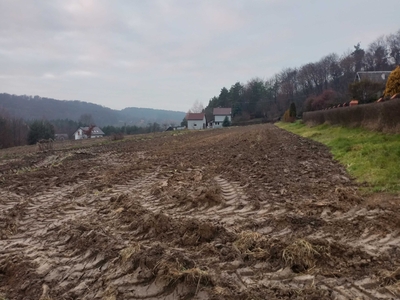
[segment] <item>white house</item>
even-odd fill
[[[90,128],[88,127],[81,127],[77,129],[77,130],[74,134],[74,139],[76,140],[88,138],[88,136],[84,133]],[[104,135],[104,133],[98,126],[94,127],[91,134],[91,138],[97,138],[105,136]]]
[[[187,120],[187,128],[191,130],[196,130],[205,129],[206,127],[206,121],[205,114],[203,113],[188,113],[186,118]]]
[[[230,108],[214,108],[213,111],[214,119],[213,128],[221,128],[224,121],[227,116],[228,119],[230,123],[232,120],[231,113],[232,115],[232,109]]]

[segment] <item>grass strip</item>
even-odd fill
[[[328,146],[335,159],[345,166],[350,175],[355,178],[359,182],[368,184],[367,192],[383,192],[398,193],[400,190],[400,135],[396,134],[388,134],[370,131],[362,128],[350,128],[338,126],[331,126],[326,124],[310,127],[300,121],[293,123],[287,123],[281,122],[275,123],[278,127],[312,140],[319,142]]]

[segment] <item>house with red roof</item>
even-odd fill
[[[232,109],[230,108],[215,108],[213,109],[214,121],[212,125],[213,128],[221,128],[225,118],[229,118],[228,119],[230,123],[232,120]]]
[[[196,130],[205,129],[206,127],[206,121],[205,114],[203,113],[188,113],[186,118],[187,120],[187,128],[190,130]]]

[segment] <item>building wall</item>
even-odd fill
[[[74,135],[74,139],[76,140],[81,139],[83,138],[82,134],[82,130],[80,129],[76,131]]]
[[[76,133],[75,131],[74,138],[75,140],[84,139],[82,138],[87,138],[87,136],[83,134],[82,130],[80,128],[79,131],[78,129]],[[103,135],[99,135],[93,134],[92,133],[91,138],[98,138],[103,137]]]
[[[189,120],[187,121],[188,125],[188,129],[193,130],[198,130],[203,129],[203,125],[204,127],[206,123],[205,124],[205,119],[201,120]]]
[[[222,128],[223,126],[222,127],[223,121],[224,121],[226,116],[224,115],[225,116],[216,115],[218,116],[214,116],[214,123],[213,128]],[[229,121],[231,122],[231,116],[229,115],[227,116]]]

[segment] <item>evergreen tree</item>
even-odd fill
[[[186,117],[182,120],[181,125],[182,126],[188,127],[187,126],[187,121]]]
[[[232,124],[231,123],[228,118],[228,116],[226,116],[223,122],[222,126],[224,127],[228,127]]]
[[[292,102],[289,109],[289,116],[295,118],[296,118],[297,114],[295,103]]]
[[[54,127],[50,122],[37,120],[32,123],[29,127],[28,138],[28,144],[33,144],[37,143],[40,139],[50,139],[48,138],[54,139],[54,136],[55,132]]]

